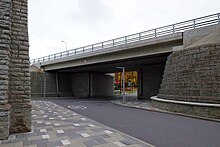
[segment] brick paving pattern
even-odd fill
[[[51,102],[47,101],[33,101],[32,118],[32,132],[28,133],[19,134],[11,135],[8,140],[0,141],[0,147],[57,147],[61,146],[82,147],[144,147],[150,147],[151,145],[134,138],[104,125],[82,116],[70,110],[66,109]]]

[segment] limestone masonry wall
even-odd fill
[[[12,107],[8,104],[8,100],[9,78],[9,55],[11,36],[11,3],[10,1],[6,1],[0,0],[0,139],[6,139],[9,134],[9,130],[10,124],[9,126],[10,120],[10,107]]]
[[[90,80],[91,84],[90,89],[90,96],[93,97],[100,97],[113,96],[114,94],[113,90],[114,86],[114,81],[112,76],[103,74],[91,74],[91,78]]]
[[[216,103],[220,104],[220,44],[216,44],[214,45],[210,45],[200,46],[193,48],[185,49],[181,51],[175,52],[169,56],[166,64],[162,82],[160,91],[158,97],[166,99],[186,101],[195,102]]]
[[[150,97],[158,94],[161,82],[162,76],[163,76],[164,66],[166,65],[162,64],[157,64],[153,65],[145,65],[147,66],[143,67],[142,74],[142,81],[143,79],[142,83],[143,93],[143,98],[145,98],[149,99]]]
[[[26,132],[31,130],[31,116],[30,93],[30,84],[29,61],[29,43],[28,39],[27,16],[27,0],[0,0],[0,139],[6,139],[10,133]]]

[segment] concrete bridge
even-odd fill
[[[41,67],[47,76],[41,78],[44,82],[44,87],[36,81],[31,83],[35,83],[32,87],[32,94],[43,93],[47,95],[59,95],[64,96],[85,97],[108,96],[113,96],[113,77],[105,74],[117,72],[121,71],[115,67],[122,66],[126,68],[126,71],[138,71],[138,98],[150,98],[150,97],[158,94],[166,62],[169,55],[175,51],[181,50],[199,40],[219,27],[220,18],[220,14],[215,14],[182,22],[134,34],[90,45],[43,57],[31,60],[31,63]]]

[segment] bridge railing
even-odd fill
[[[154,29],[125,36],[106,41],[89,45],[74,49],[69,50],[54,54],[46,56],[31,60],[31,64],[33,64],[48,61],[57,59],[70,56],[77,55],[85,53],[91,53],[94,51],[107,49],[116,47],[118,46],[127,44],[137,42],[154,38],[171,34],[179,32],[184,32],[184,31],[202,27],[218,24],[220,24],[220,12],[216,14],[210,15],[190,20],[178,23],[165,26]]]

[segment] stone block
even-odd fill
[[[179,101],[194,102],[211,103],[220,104],[220,94],[219,90],[220,86],[220,74],[219,76],[220,70],[219,71],[220,63],[220,57],[218,45],[207,45],[205,46],[185,49],[181,51],[175,52],[170,55],[166,64],[163,77],[162,82],[158,96],[163,99],[170,99]],[[163,103],[155,102],[155,106],[166,109],[166,110],[184,113],[196,115],[200,115],[206,117],[210,117],[214,118],[219,117],[219,111],[213,108],[199,107],[193,107],[180,105],[176,105],[168,103]]]
[[[22,129],[13,129],[16,128],[21,128],[27,124],[26,128],[30,128],[31,124],[29,123],[24,125],[22,122],[26,122],[31,120],[31,112],[24,109],[30,109],[30,107],[22,106],[22,102],[25,102],[30,103],[30,90],[29,83],[30,85],[29,64],[29,57],[28,52],[29,49],[27,23],[27,0],[0,0],[0,4],[4,11],[1,15],[0,26],[1,35],[0,36],[0,80],[0,126],[6,126],[0,128],[0,139],[6,139],[11,131],[9,129],[21,132]],[[25,118],[21,116],[22,112],[26,113],[25,114]],[[17,122],[12,119],[19,120],[20,123],[15,123]],[[12,102],[12,108],[8,103]],[[12,118],[10,121],[10,116],[14,116]],[[11,108],[11,113],[8,112]],[[25,129],[22,130],[25,131]]]

